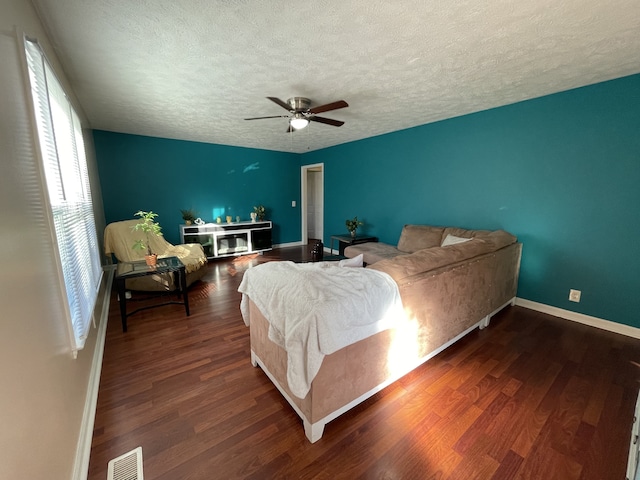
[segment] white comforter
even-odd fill
[[[248,297],[255,303],[270,324],[269,338],[288,352],[287,379],[290,391],[299,398],[304,398],[308,392],[312,381],[319,370],[324,356],[393,326],[403,314],[401,299],[396,283],[385,273],[369,269],[340,267],[334,262],[308,263],[298,264],[291,262],[271,262],[247,269],[238,290],[242,295],[241,310],[245,324],[249,325]]]

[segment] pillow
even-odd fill
[[[405,253],[413,253],[419,250],[439,246],[444,232],[444,227],[438,227],[423,225],[405,225],[402,230],[397,246],[397,249]]]
[[[338,264],[339,267],[363,267],[363,254],[360,254],[355,257],[348,259],[344,259],[339,261]]]
[[[471,238],[465,238],[459,237],[449,234],[447,234],[447,235],[443,241],[441,246],[444,247],[449,245],[453,245],[466,242],[472,240]]]

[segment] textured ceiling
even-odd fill
[[[640,4],[639,0],[485,0],[400,0],[296,1],[220,0],[33,0],[92,128],[120,132],[283,151],[306,152],[640,72]],[[287,114],[284,110],[264,97],[306,96],[315,106],[344,98],[351,106],[321,115],[346,122],[341,128],[314,123],[308,129],[288,135],[286,119],[244,121],[246,117]]]

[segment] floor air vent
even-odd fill
[[[137,447],[137,448],[114,459],[108,462],[107,480],[144,480],[142,463],[142,447]]]

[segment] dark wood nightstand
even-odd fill
[[[344,256],[344,249],[349,246],[359,244],[371,242],[378,242],[378,238],[371,236],[360,236],[352,237],[349,235],[332,235],[330,238],[330,251],[333,256],[334,250],[333,244],[335,239],[338,243],[338,255]]]

